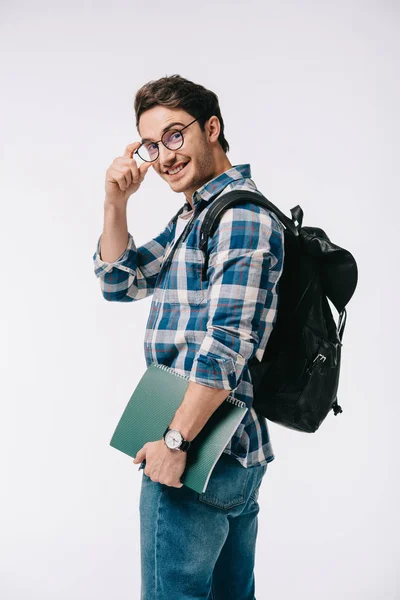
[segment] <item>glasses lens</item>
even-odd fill
[[[158,146],[155,144],[151,142],[144,142],[138,149],[138,153],[141,159],[148,162],[154,161],[158,156]]]
[[[165,146],[171,150],[175,150],[179,148],[183,145],[183,137],[179,130],[170,129],[163,135],[162,140]],[[148,162],[155,161],[158,157],[158,146],[151,142],[144,142],[138,149],[138,153],[141,159]]]
[[[177,130],[172,129],[169,130],[163,135],[162,140],[165,146],[171,150],[175,150],[181,147],[183,143],[183,138],[181,133]]]

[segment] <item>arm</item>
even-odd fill
[[[191,382],[170,426],[180,430],[183,436],[190,441],[196,436],[213,413],[224,400],[240,383],[246,363],[254,356],[261,340],[260,327],[261,317],[266,304],[268,294],[277,278],[271,275],[271,270],[281,258],[283,250],[283,232],[266,210],[247,203],[247,208],[236,206],[225,211],[214,236],[209,240],[208,291],[208,314],[207,331],[193,363],[190,376]]]
[[[104,298],[109,301],[120,301],[125,302],[136,301],[151,295],[154,291],[155,285],[172,229],[172,218],[161,233],[149,242],[137,248],[132,236],[128,231],[126,225],[126,216],[110,211],[105,211],[105,219],[103,233],[98,240],[96,251],[93,256],[95,276],[99,278],[102,293]],[[102,259],[102,239],[107,237],[104,252],[108,256],[116,255],[125,247],[121,255],[112,262],[108,262]]]
[[[180,405],[177,410],[169,427],[180,431],[186,440],[191,441],[195,438],[215,411],[222,403],[226,398],[230,392],[224,389],[218,389],[203,385],[190,381],[185,395]]]

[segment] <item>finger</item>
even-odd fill
[[[130,168],[128,167],[124,168],[120,168],[114,167],[115,172],[116,171],[122,175],[123,176],[118,179],[123,183],[123,181],[125,181],[126,187],[125,189],[131,185],[132,181],[132,172]],[[124,179],[121,178],[123,177]]]
[[[153,162],[149,162],[143,161],[139,168],[135,158],[128,158],[124,155],[120,160],[120,164],[127,166],[130,170],[132,175],[132,182],[142,183],[147,172],[151,166],[152,166]],[[133,147],[135,144],[130,145]]]
[[[122,174],[125,178],[127,188],[133,183],[137,184],[141,182],[139,170],[136,163],[134,159],[129,159],[125,157],[121,157],[115,160],[114,170]]]
[[[141,144],[141,142],[135,142],[127,145],[123,155],[125,157],[132,158],[133,153]]]
[[[114,171],[112,174],[117,182],[120,188],[125,190],[130,186],[131,182],[131,173],[130,169],[118,169],[114,166]]]
[[[137,184],[142,182],[143,178],[141,175],[136,162],[134,159],[131,159],[128,166],[130,170],[131,177],[131,181]]]

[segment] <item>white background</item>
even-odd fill
[[[400,598],[399,489],[398,280],[399,184],[399,58],[400,8],[396,1],[366,2],[259,1],[214,3],[175,2],[65,2],[1,2],[1,221],[1,426],[0,594],[4,600],[98,600],[140,598],[139,497],[142,474],[130,458],[108,446],[113,430],[145,367],[142,344],[151,298],[135,303],[108,303],[103,298],[91,262],[102,227],[105,170],[130,142],[137,141],[133,105],[135,93],[145,82],[177,73],[214,91],[219,96],[232,165],[249,162],[258,188],[287,214],[298,203],[304,209],[304,224],[322,227],[333,241],[353,252],[359,266],[359,284],[348,306],[338,398],[343,414],[330,413],[315,435],[303,434],[269,423],[276,460],[270,464],[261,488],[256,567],[256,599],[393,600]],[[138,246],[157,235],[184,202],[184,194],[174,194],[151,168],[140,191],[129,200],[128,226]]]

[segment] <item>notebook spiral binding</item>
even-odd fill
[[[163,370],[168,371],[179,377],[188,381],[189,381],[189,377],[177,372],[175,369],[159,363],[152,363],[154,366]],[[232,404],[233,404],[242,408],[246,408],[247,406],[246,404],[238,399],[228,395],[226,399],[225,400]]]

